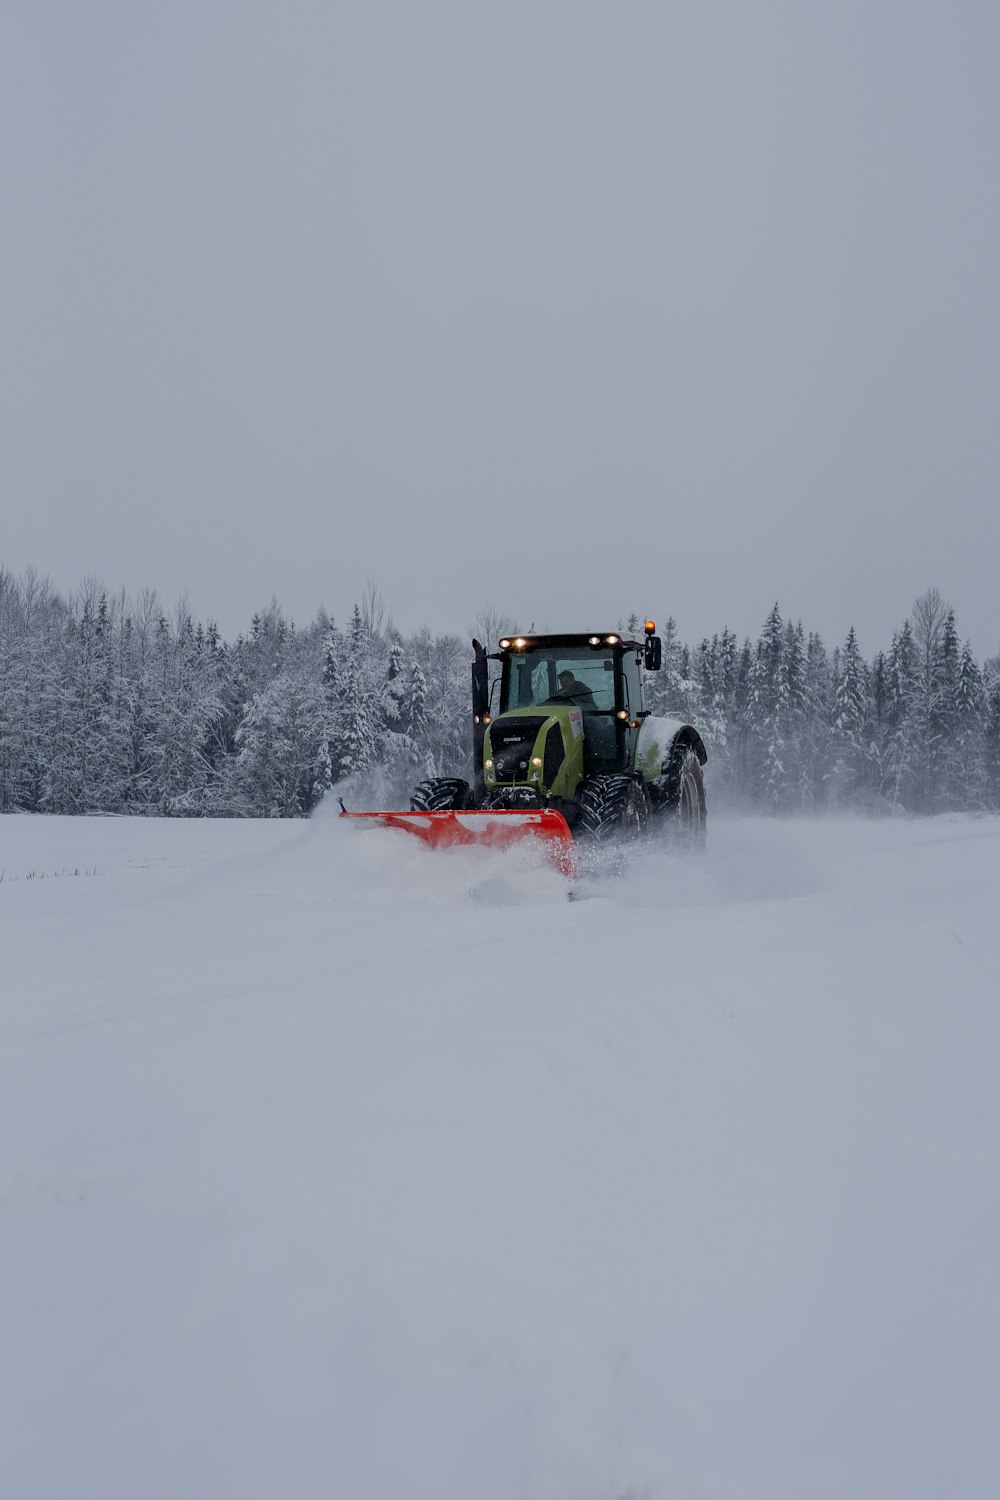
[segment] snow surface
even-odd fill
[[[0,820],[0,1438],[4,1494],[22,1500],[338,1497],[353,1500],[817,1500],[990,1497],[1000,1494],[1000,1097],[998,1093],[1000,821],[859,822],[714,821],[703,860],[651,852],[575,887],[524,853],[432,852],[402,833],[318,817],[309,824],[8,817]]]

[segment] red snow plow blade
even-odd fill
[[[381,812],[349,813],[342,805],[341,817],[356,820],[367,820],[377,825],[402,829],[435,848],[465,845],[476,845],[502,849],[530,839],[543,840],[545,856],[566,876],[575,875],[573,841],[568,824],[560,813],[552,809],[487,811]]]

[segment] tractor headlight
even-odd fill
[[[536,756],[532,758],[532,765],[537,768],[540,768],[542,764],[542,759]]]
[[[610,634],[605,637],[606,644],[613,646],[619,644],[620,637],[615,634]]]
[[[491,757],[485,760],[485,768],[492,771],[494,763]]]

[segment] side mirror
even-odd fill
[[[661,669],[662,663],[662,642],[660,637],[650,635],[645,642],[645,669],[651,671],[657,671]]]

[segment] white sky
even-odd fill
[[[634,610],[673,615],[690,640],[724,625],[755,634],[773,600],[835,643],[853,622],[871,655],[929,584],[939,585],[980,654],[1000,647],[996,578],[1000,546],[1000,233],[995,154],[1000,131],[1000,7],[990,3],[618,0],[402,0],[138,4],[133,0],[9,0],[0,23],[0,563],[37,566],[64,589],[95,573],[111,587],[152,585],[235,634],[273,593],[302,622],[322,603],[341,617],[373,574],[402,626],[463,631],[487,601],[541,627],[588,628]]]

